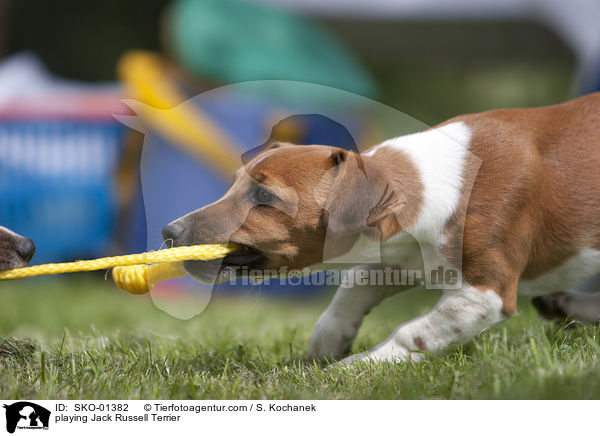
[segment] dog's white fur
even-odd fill
[[[417,167],[424,189],[424,202],[417,221],[413,227],[407,230],[420,241],[440,245],[443,228],[450,216],[455,212],[463,183],[463,173],[471,132],[464,122],[456,122],[434,129],[388,140],[366,152],[365,156],[372,156],[388,148],[406,153]]]

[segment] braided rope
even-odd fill
[[[172,262],[170,263],[164,263],[149,265],[118,266],[112,269],[112,276],[115,283],[119,288],[133,294],[139,295],[147,293],[153,288],[156,283],[169,279],[182,277],[187,274],[183,267],[183,262]]]
[[[113,271],[113,279],[120,288],[129,292],[137,294],[148,292],[157,282],[170,278],[181,277],[186,275],[181,262],[187,260],[211,260],[221,258],[240,248],[234,244],[207,244],[203,245],[185,246],[136,254],[108,257],[90,260],[83,260],[65,263],[53,263],[0,271],[0,280],[9,280],[44,275],[98,270],[116,267]]]

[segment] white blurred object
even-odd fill
[[[573,84],[573,91],[580,92],[590,91],[600,75],[600,0],[421,0],[251,0],[260,3],[282,7],[304,13],[327,16],[365,17],[372,19],[390,20],[439,19],[453,20],[462,19],[504,19],[531,20],[546,26],[555,32],[573,51],[576,57],[577,69]]]
[[[66,80],[52,75],[38,57],[31,53],[26,52],[13,55],[0,61],[0,120],[20,118],[24,119],[53,117],[78,118],[112,119],[112,114],[130,113],[120,101],[121,93],[120,84],[110,82],[97,84],[93,84],[71,80]]]
[[[2,105],[19,98],[37,97],[50,94],[60,93],[70,90],[79,89],[83,86],[78,82],[58,79],[51,75],[38,57],[31,53],[26,52],[14,55],[4,59],[0,64],[0,105]]]

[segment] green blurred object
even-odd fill
[[[303,18],[247,2],[231,0],[177,0],[171,5],[167,19],[167,39],[178,62],[195,75],[225,83],[233,83],[256,80],[294,80],[330,86],[372,98],[377,97],[376,85],[373,79],[352,54],[347,51],[334,37],[316,25]]]

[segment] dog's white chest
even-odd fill
[[[523,280],[519,282],[518,289],[518,294],[524,296],[537,296],[561,291],[572,288],[587,278],[600,272],[600,250],[586,248],[568,260],[562,265],[554,270],[534,280]]]

